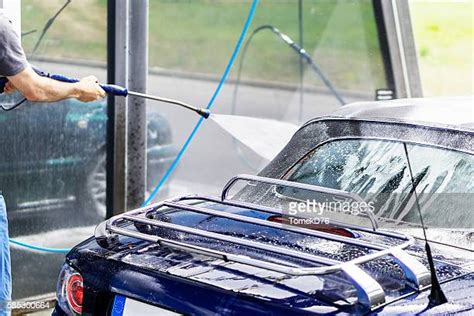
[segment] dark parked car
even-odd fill
[[[161,315],[280,315],[319,314],[474,314],[473,228],[474,224],[474,127],[472,99],[406,100],[351,104],[332,115],[314,119],[303,125],[277,157],[257,176],[236,176],[225,186],[220,197],[196,195],[175,198],[114,217],[98,225],[95,235],[78,245],[68,254],[58,280],[56,314]],[[417,203],[418,201],[433,252],[435,269],[449,303],[430,306],[428,296],[431,285],[431,276],[426,255]]]
[[[83,103],[72,99],[59,102],[26,104],[10,112],[0,111],[1,148],[0,163],[0,186],[7,202],[12,236],[44,230],[44,225],[54,222],[55,227],[77,225],[79,218],[85,225],[88,220],[93,224],[105,217],[105,170],[106,130],[107,117],[106,112],[106,102]],[[161,116],[152,112],[148,117],[148,142],[147,146],[148,170],[148,181],[150,185],[155,184],[170,164],[175,155],[169,123]],[[1,104],[12,102],[19,96],[2,95]],[[77,217],[78,211],[83,213]]]

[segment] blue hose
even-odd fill
[[[234,63],[237,56],[239,52],[246,34],[251,23],[259,0],[254,0],[243,28],[234,50],[225,70],[217,87],[206,108],[206,109],[210,110],[214,104],[215,100],[226,80]],[[204,119],[201,116],[193,129],[191,133],[186,140],[183,146],[169,168],[159,182],[150,195],[141,206],[146,206],[156,195],[162,187],[172,173],[175,169],[182,158],[199,129]]]
[[[220,92],[228,76],[238,54],[251,23],[258,4],[259,0],[253,0],[253,2],[242,30],[233,52],[219,83],[206,108],[208,111],[213,107],[215,100]],[[190,144],[196,135],[204,119],[203,117],[200,117],[178,154],[166,172],[152,192],[142,205],[145,206],[150,203],[168,179],[177,166],[180,161],[187,150]],[[50,248],[37,246],[17,241],[11,238],[9,242],[32,250],[51,253],[66,253],[71,250],[67,248]]]
[[[32,245],[27,243],[22,242],[9,238],[10,243],[18,245],[29,249],[43,252],[56,253],[66,253],[70,251],[70,248],[51,248],[39,246]]]

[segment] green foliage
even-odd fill
[[[225,66],[247,15],[251,1],[219,0],[150,0],[149,32],[150,66],[182,71],[220,74]],[[304,0],[304,46],[339,87],[347,88],[384,87],[384,78],[371,0],[351,1],[317,0]],[[434,95],[441,89],[437,73],[443,73],[444,78],[455,77],[459,79],[446,82],[446,86],[464,94],[472,94],[472,81],[464,79],[472,72],[472,1],[438,2],[410,1],[424,87]],[[106,61],[106,16],[107,0],[76,0],[63,12],[49,32],[37,54],[54,58],[71,58]],[[252,79],[294,82],[298,79],[298,57],[270,32],[262,32],[256,36],[248,53],[243,76]],[[264,24],[272,24],[298,42],[298,0],[261,0],[251,29]],[[22,0],[22,27],[24,32],[36,29],[37,32],[24,37],[23,41],[27,51],[31,50],[48,18],[61,7],[65,0]],[[308,83],[319,83],[313,77],[309,76]]]

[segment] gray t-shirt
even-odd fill
[[[8,18],[2,14],[0,14],[0,77],[11,76],[18,74],[26,68],[28,64],[26,57],[21,45],[21,41],[19,36],[14,30],[12,24]]]

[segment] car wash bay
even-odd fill
[[[49,104],[26,104],[11,112],[0,113],[0,122],[3,126],[2,138],[1,187],[7,202],[11,237],[20,242],[54,250],[71,247],[92,234],[95,225],[105,218],[137,207],[146,199],[168,169],[199,118],[195,113],[172,105],[135,98],[110,97],[102,102],[84,104],[71,100]],[[180,1],[90,1],[89,7],[77,2],[21,0],[22,40],[32,63],[45,71],[80,78],[93,73],[100,81],[126,86],[131,90],[180,100],[201,108],[207,105],[227,64],[248,12],[249,2],[216,3]],[[383,89],[399,97],[419,95],[419,76],[410,65],[408,44],[402,52],[386,29],[394,28],[393,21],[384,19],[385,15],[394,14],[391,5],[380,6],[370,1],[350,1],[346,3],[291,1],[261,1],[248,34],[262,25],[273,24],[305,49],[347,102],[373,100],[377,89]],[[297,125],[317,115],[327,113],[339,107],[340,103],[306,61],[271,32],[263,31],[253,38],[242,62],[239,55],[226,83],[215,101],[214,112],[273,119]],[[227,179],[238,173],[257,173],[267,161],[236,141],[216,124],[209,120],[204,123],[168,181],[162,186],[155,200],[184,193],[217,193]],[[12,245],[13,287],[15,300],[53,292],[64,254]],[[21,96],[1,96],[2,103],[14,104]],[[40,36],[47,22],[59,12],[41,41]],[[410,33],[401,38],[410,43]],[[350,34],[342,33],[341,29],[351,30]],[[398,12],[407,8],[401,3]]]

